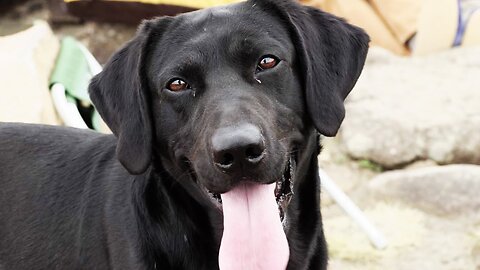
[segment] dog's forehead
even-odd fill
[[[275,40],[284,45],[287,49],[291,49],[291,42],[286,27],[279,18],[247,2],[243,2],[237,4],[215,7],[192,12],[176,17],[175,22],[164,35],[164,39],[171,44],[176,44],[178,48],[204,49],[227,39],[226,42],[234,42],[246,38],[251,41],[254,40],[261,42],[268,39]]]
[[[220,6],[204,9],[199,10],[183,14],[182,16],[186,18],[188,18],[189,22],[193,24],[200,23],[216,17],[216,18],[227,17],[233,16],[239,11],[238,4],[236,5],[230,5]]]

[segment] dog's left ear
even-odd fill
[[[343,102],[354,86],[363,68],[368,49],[369,37],[362,29],[349,24],[342,19],[314,8],[301,5],[293,1],[285,0],[251,0],[263,7],[265,11],[272,12],[273,15],[278,16],[287,23],[295,46],[296,45],[301,75],[304,79],[304,86],[306,90],[306,102],[309,114],[315,126],[320,133],[326,136],[335,136],[345,116],[345,110]]]
[[[149,45],[160,37],[170,19],[166,17],[144,22],[137,32],[136,36],[110,58],[102,72],[93,78],[89,87],[89,94],[96,108],[109,127],[117,137],[117,157],[123,166],[132,174],[141,174],[147,169],[151,161],[153,136],[151,114],[148,101],[149,92],[145,69]]]

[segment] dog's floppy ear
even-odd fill
[[[308,111],[317,130],[325,136],[335,136],[345,115],[345,110],[343,102],[356,83],[363,67],[368,49],[369,37],[362,29],[349,24],[342,19],[314,8],[298,4],[293,1],[283,0],[257,0],[253,2],[258,4],[287,23],[294,43],[297,48],[297,54],[299,58],[300,70],[303,77],[306,90],[306,100]]]
[[[148,53],[149,44],[154,42],[165,28],[170,18],[160,18],[144,22],[140,27],[135,37],[109,59],[102,72],[95,76],[92,80],[89,87],[89,94],[96,108],[109,127],[117,137],[117,146],[116,150],[117,156],[122,165],[132,174],[141,174],[147,169],[151,161],[153,136],[151,114],[148,101],[149,93],[145,70],[145,60]]]

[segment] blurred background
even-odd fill
[[[330,177],[355,203],[388,243],[382,248],[376,248],[355,220],[345,213],[329,192],[323,191],[321,204],[325,230],[330,252],[330,269],[391,269],[480,270],[480,0],[301,0],[303,4],[314,6],[337,15],[365,29],[371,36],[371,47],[364,71],[346,103],[347,114],[339,135],[333,139],[324,139],[324,150],[320,158],[320,166]],[[109,132],[90,103],[86,90],[89,78],[98,71],[112,53],[133,36],[139,22],[143,19],[161,15],[169,15],[232,2],[237,0],[0,0],[0,121],[8,121],[68,125]]]

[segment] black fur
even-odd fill
[[[207,195],[205,189],[220,193],[230,190],[242,178],[215,169],[212,160],[210,139],[218,129],[247,123],[258,127],[265,139],[266,156],[257,167],[241,172],[251,180],[269,184],[280,178],[291,154],[295,154],[298,166],[294,180],[294,195],[286,213],[286,233],[290,249],[289,270],[326,269],[327,253],[321,222],[317,157],[320,150],[318,132],[327,136],[335,135],[344,117],[343,101],[354,85],[361,71],[367,50],[368,38],[364,32],[329,14],[285,0],[253,0],[242,3],[144,22],[134,39],[112,57],[102,72],[91,81],[90,90],[92,100],[115,135],[108,135],[68,128],[21,124],[0,124],[0,269],[218,269],[218,252],[223,229],[222,214]],[[281,60],[275,68],[256,72],[257,63],[263,55],[274,55]],[[180,92],[173,92],[164,88],[173,77],[188,81],[191,88]]]

